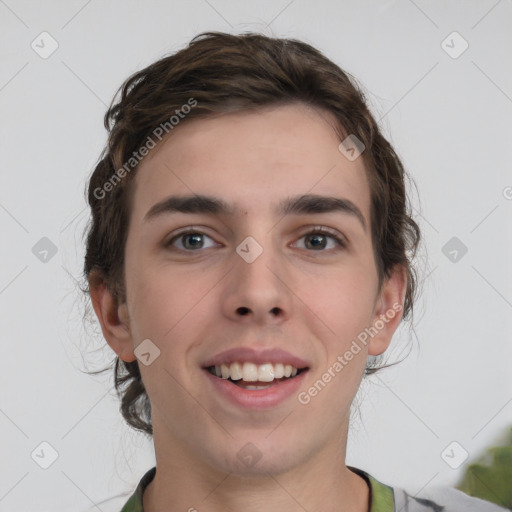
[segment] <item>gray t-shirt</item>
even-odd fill
[[[396,512],[504,512],[508,510],[495,504],[476,498],[470,496],[456,489],[448,487],[437,487],[422,491],[416,497],[402,489],[393,488]]]

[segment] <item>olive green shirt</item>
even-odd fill
[[[380,482],[365,472],[356,468],[348,467],[353,471],[365,479],[370,489],[370,507],[369,512],[501,512],[507,510],[494,504],[468,496],[462,492],[450,487],[435,488],[424,492],[419,496],[410,494],[402,489],[391,487]],[[142,497],[145,489],[155,476],[156,467],[152,467],[142,478],[135,491],[120,512],[143,512],[143,502]]]
[[[385,485],[379,482],[369,475],[362,471],[350,468],[365,478],[369,485],[371,496],[371,503],[370,512],[394,512],[394,505],[393,492],[392,488]],[[143,512],[142,498],[144,491],[147,486],[153,479],[156,472],[156,467],[152,467],[142,478],[138,486],[121,511],[122,512]]]

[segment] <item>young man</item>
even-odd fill
[[[452,490],[445,495],[412,497],[344,464],[350,407],[365,372],[377,370],[367,365],[368,357],[384,354],[401,319],[411,314],[416,283],[409,257],[417,247],[420,231],[408,212],[402,165],[370,114],[361,95],[342,70],[305,43],[250,34],[239,36],[209,32],[197,37],[187,48],[154,64],[130,78],[124,85],[120,101],[108,110],[105,121],[110,131],[109,143],[89,183],[89,199],[93,218],[88,237],[85,269],[92,301],[106,339],[116,354],[116,386],[122,398],[122,413],[130,425],[154,437],[157,466],[146,473],[122,512],[296,510],[351,512],[410,510],[500,510],[494,506]]]

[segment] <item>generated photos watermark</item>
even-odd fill
[[[175,115],[171,115],[168,120],[163,122],[153,130],[152,134],[148,136],[144,144],[140,147],[138,151],[134,151],[131,157],[118,169],[111,176],[101,187],[96,187],[93,192],[94,197],[99,200],[103,199],[110,192],[129,174],[155,146],[183,120],[198,103],[192,96],[180,108],[175,110]]]
[[[306,390],[298,394],[298,400],[301,404],[306,405],[326,387],[349,363],[362,349],[362,347],[367,345],[369,341],[375,337],[403,308],[400,303],[394,303],[392,307],[378,317],[380,318],[374,322],[372,326],[366,328],[358,334],[356,338],[352,341],[350,348],[345,351],[342,355],[338,355],[336,359],[314,384]]]

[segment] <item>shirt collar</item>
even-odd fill
[[[156,466],[147,471],[144,475],[140,481],[136,489],[122,509],[121,512],[143,512],[143,494],[145,489],[153,479],[156,473]]]
[[[394,512],[395,510],[393,489],[377,480],[367,473],[357,468],[349,467],[349,469],[364,478],[368,483],[370,490],[370,512]],[[153,479],[156,473],[156,466],[147,471],[140,481],[136,489],[124,506],[121,512],[143,512],[143,502],[142,498],[145,489]]]
[[[365,479],[369,486],[370,490],[370,508],[369,512],[395,512],[394,493],[392,488],[382,483],[367,473],[359,469],[349,466],[348,467],[349,469]]]

